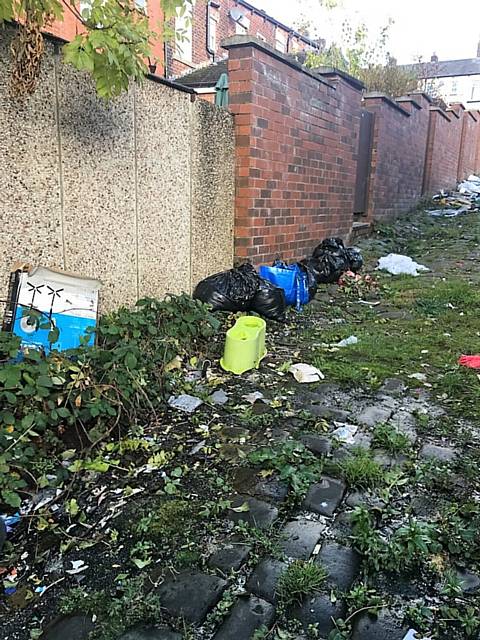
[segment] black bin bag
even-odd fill
[[[312,259],[306,259],[297,263],[302,272],[306,274],[307,283],[309,296],[309,301],[312,301],[315,297],[318,289],[319,277],[316,261]]]
[[[253,266],[249,264],[244,264],[239,267],[210,276],[205,279],[198,284],[194,292],[193,297],[211,305],[214,311],[224,311],[233,312],[246,311],[250,309],[252,301],[258,291],[260,279]]]
[[[327,238],[322,241],[315,249],[313,253],[313,257],[316,258],[325,253],[341,257],[346,257],[346,250],[342,238]]]
[[[337,282],[340,277],[344,272],[348,271],[350,267],[347,252],[341,238],[327,238],[320,243],[315,249],[313,253],[313,259],[317,262],[318,282],[324,284]]]
[[[351,247],[346,250],[350,269],[352,272],[357,273],[362,269],[364,263],[363,258],[359,250],[353,247]]]
[[[259,286],[257,292],[254,297],[251,304],[250,310],[268,319],[283,322],[286,320],[286,312],[287,308],[284,291],[280,288],[275,286],[270,282],[262,278],[259,278]]]

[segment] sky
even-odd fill
[[[416,61],[419,56],[428,61],[434,52],[440,60],[469,58],[476,57],[477,47],[480,40],[480,0],[387,0],[340,0],[341,6],[330,11],[320,7],[320,0],[249,0],[252,5],[264,10],[272,16],[290,26],[295,26],[301,14],[309,19],[317,30],[319,36],[329,41],[340,40],[342,23],[346,17],[352,24],[365,22],[371,34],[377,34],[390,18],[395,21],[390,30],[390,37],[388,49],[400,64]]]

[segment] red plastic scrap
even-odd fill
[[[474,369],[480,369],[480,355],[469,356],[463,355],[459,358],[459,361],[458,361],[460,365]]]

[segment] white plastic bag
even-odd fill
[[[423,265],[417,263],[407,256],[392,253],[384,257],[380,258],[378,268],[380,270],[384,270],[393,275],[399,275],[403,274],[415,276],[419,276],[419,272],[429,271],[429,269]]]

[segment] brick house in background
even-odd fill
[[[226,53],[221,47],[222,40],[235,35],[252,35],[284,54],[319,49],[319,44],[250,4],[242,0],[195,0],[191,15],[175,19],[175,27],[188,38],[185,42],[165,43],[165,76],[171,79],[180,77],[198,67],[208,65],[226,58]]]
[[[250,34],[283,53],[319,49],[318,43],[301,34],[243,0],[193,0],[193,8],[183,16],[176,18],[171,26],[182,34],[182,42],[163,42],[160,38],[153,43],[153,54],[151,63],[156,63],[154,70],[155,75],[174,79],[191,72],[199,66],[209,65],[226,57],[226,53],[220,46],[221,41],[231,36],[241,34]],[[82,24],[74,13],[89,6],[89,0],[80,0],[73,8],[67,3],[65,8],[63,21],[57,21],[45,28],[45,32],[66,41],[70,41],[78,34],[82,32]],[[160,0],[135,0],[136,6],[147,13],[151,30],[159,33],[164,19],[160,6]]]
[[[435,53],[431,56],[430,62],[405,65],[402,68],[415,74],[419,79],[419,87],[440,96],[447,104],[462,103],[469,109],[480,109],[480,43],[479,41],[476,58],[452,60],[439,60]]]
[[[45,27],[44,32],[65,41],[70,41],[83,31],[83,25],[76,15],[76,12],[82,12],[84,8],[88,7],[90,3],[86,0],[82,0],[72,5],[69,3],[64,3],[64,15],[62,21],[56,20],[51,24]],[[146,12],[148,16],[150,29],[157,32],[159,31],[159,25],[162,25],[164,19],[159,0],[149,2],[148,0],[135,0],[135,5],[140,9]],[[152,43],[152,61],[157,60],[156,72],[159,76],[163,73],[164,63],[164,44],[160,39]]]

